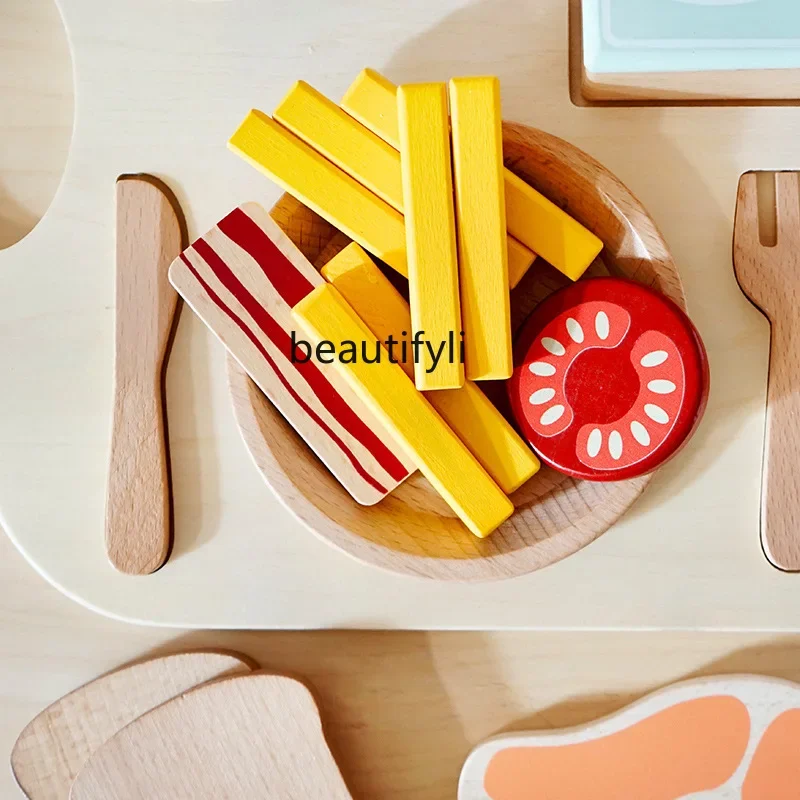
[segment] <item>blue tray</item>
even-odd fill
[[[593,73],[635,73],[754,69],[800,69],[800,0],[583,0],[584,62],[587,71]]]

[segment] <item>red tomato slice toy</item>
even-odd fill
[[[709,371],[705,349],[698,333],[686,314],[668,298],[636,282],[611,277],[582,280],[550,296],[537,307],[526,323],[515,347],[515,371],[508,384],[511,403],[519,426],[543,461],[557,470],[578,478],[597,481],[615,481],[636,477],[652,471],[676,454],[693,432],[702,417],[708,395]]]

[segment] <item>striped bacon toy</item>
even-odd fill
[[[357,502],[366,505],[376,504],[416,469],[406,455],[331,366],[311,360],[292,359],[292,307],[325,281],[260,205],[251,202],[234,210],[180,255],[170,268],[170,282]]]

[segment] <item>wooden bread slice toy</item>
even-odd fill
[[[157,706],[201,684],[228,676],[249,673],[252,667],[244,658],[233,654],[206,652],[189,652],[144,661],[112,672],[72,692],[50,706],[29,723],[17,740],[11,755],[11,767],[19,786],[29,800],[66,800],[75,777],[96,750],[128,724]]]
[[[325,740],[318,708],[309,690],[299,681],[281,676],[255,672],[251,675],[220,680],[189,692],[149,712],[121,730],[92,756],[73,784],[70,800],[240,800],[261,798],[274,800],[353,800]]]

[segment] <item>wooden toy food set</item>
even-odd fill
[[[380,108],[382,138],[304,83],[295,84],[272,117],[253,109],[230,139],[230,147],[329,223],[357,239],[322,269],[333,285],[328,287],[302,254],[256,204],[234,211],[178,258],[169,272],[173,285],[220,338],[239,364],[322,458],[332,443],[341,463],[369,487],[345,486],[360,504],[373,505],[410,474],[402,456],[415,465],[469,531],[482,540],[511,519],[515,506],[505,493],[522,486],[539,470],[539,462],[497,410],[485,404],[477,415],[462,407],[462,425],[454,431],[437,411],[439,393],[464,395],[465,375],[478,381],[511,378],[512,406],[526,436],[539,452],[547,452],[553,436],[581,426],[571,454],[588,451],[605,462],[583,473],[565,467],[563,458],[549,459],[551,466],[579,478],[606,480],[641,477],[661,464],[683,445],[703,415],[709,372],[699,336],[683,312],[655,293],[623,280],[600,281],[613,326],[609,332],[607,312],[564,289],[552,299],[566,298],[559,318],[550,322],[543,341],[552,360],[563,357],[560,395],[551,386],[528,390],[526,375],[553,364],[512,357],[507,228],[525,239],[525,246],[546,252],[557,269],[573,280],[579,278],[598,255],[603,241],[503,166],[500,88],[496,77],[474,77],[443,83],[410,84],[398,88],[372,70],[364,70],[344,99],[367,120]],[[378,307],[369,318],[386,318],[372,285],[385,278],[360,245],[408,280],[409,317],[385,339],[368,325],[335,286],[336,258],[355,258],[375,276],[360,288],[359,307]],[[303,391],[323,400],[331,389],[319,385],[319,371],[325,369],[355,396],[327,406],[327,425],[307,402],[294,402]],[[558,340],[564,321],[574,344],[589,353],[605,350],[618,368],[573,365],[579,353],[567,353]],[[381,472],[331,430],[336,425],[370,445],[356,426],[363,421],[384,449],[370,452]],[[592,440],[603,431],[582,420],[572,385],[585,397],[600,396],[588,419],[603,415],[609,426],[605,442]],[[651,436],[632,405],[641,386],[662,404],[643,402],[641,408],[659,428]],[[393,554],[379,558],[354,548],[353,553],[399,571],[415,572],[414,564]],[[595,340],[587,340],[576,318],[595,313]],[[297,370],[291,401],[280,402],[271,384],[287,385]],[[647,370],[665,362],[669,380],[648,379]],[[494,577],[478,557],[468,577]],[[384,188],[391,206],[359,180],[368,173],[367,185]],[[488,417],[493,427],[479,431],[484,441],[475,453],[477,427]],[[626,446],[614,425],[633,431]],[[450,566],[436,577],[461,577]],[[524,427],[532,405],[537,423]],[[489,471],[482,453],[495,452]],[[491,468],[511,481],[494,482]],[[286,118],[302,138],[280,124]],[[629,358],[641,374],[630,376]],[[394,102],[369,100],[381,93]],[[391,146],[397,128],[399,153]],[[403,517],[394,523],[410,533]],[[521,336],[528,337],[537,312]],[[622,346],[627,334],[634,350]],[[295,327],[310,338],[298,340]]]
[[[115,616],[168,624],[274,627],[352,625],[420,627],[617,626],[799,626],[786,585],[759,554],[760,458],[766,368],[764,323],[737,292],[729,257],[734,188],[742,171],[789,163],[793,109],[699,109],[691,111],[577,109],[568,104],[567,10],[550,1],[525,10],[524,22],[492,18],[491,52],[439,72],[422,53],[445,52],[452,25],[476,37],[491,19],[454,1],[440,21],[421,3],[389,32],[288,75],[281,67],[299,36],[291,21],[267,20],[265,9],[181,1],[150,20],[132,16],[123,2],[64,0],[62,8],[73,48],[78,108],[72,154],[55,206],[33,235],[1,257],[0,279],[16,296],[1,318],[20,347],[3,349],[1,367],[15,378],[0,398],[0,428],[14,467],[0,475],[0,508],[9,534],[40,572],[73,597]],[[138,169],[157,175],[176,191],[193,244],[172,266],[172,280],[199,315],[181,314],[165,376],[171,472],[156,471],[174,499],[171,559],[144,584],[109,569],[101,539],[111,423],[113,185],[118,176]],[[370,364],[335,358],[338,345],[351,340],[371,348],[393,336],[413,350],[420,330],[433,345],[415,362]],[[706,404],[707,365],[697,329],[703,333],[719,390],[698,436],[654,477],[652,471],[688,441]],[[166,556],[163,513],[145,555],[137,549],[129,572],[150,572]],[[524,51],[554,83],[533,82],[508,66]],[[146,44],[148,51],[165,54],[151,72],[132,69],[128,57]],[[736,124],[737,142],[710,143],[701,133]],[[329,10],[305,21],[304,37],[324,37]],[[54,274],[44,269],[58,241],[69,264]],[[305,532],[303,525],[363,563],[349,561]],[[552,569],[537,571],[583,549],[614,524],[614,533]],[[303,337],[314,358],[296,360],[293,337]],[[526,575],[526,579],[472,587],[463,582]],[[98,47],[111,29],[131,46]],[[148,368],[157,372],[165,351],[162,333]],[[205,322],[231,354],[226,381],[222,351]],[[211,80],[195,80],[201,55]],[[625,514],[649,483],[655,484],[633,511]],[[158,422],[147,427],[148,442],[158,440]],[[362,70],[364,63],[383,64],[382,74]],[[501,81],[459,76],[498,73]],[[694,312],[689,323],[682,277]],[[256,34],[268,28],[272,49]],[[48,485],[47,503],[33,487]],[[609,168],[634,187],[641,203]]]
[[[29,800],[171,798],[302,797],[348,799],[352,797],[327,742],[319,711],[309,688],[296,679],[262,672],[243,655],[209,652],[190,652],[148,660],[120,669],[83,686],[45,709],[22,732],[12,752],[11,767],[19,786]],[[458,800],[521,800],[532,797],[566,800],[636,798],[663,800],[697,797],[761,800],[796,797],[798,776],[795,753],[800,717],[800,687],[790,682],[757,676],[733,675],[690,680],[659,690],[611,716],[575,728],[500,735],[478,745],[465,759],[458,784]]]

